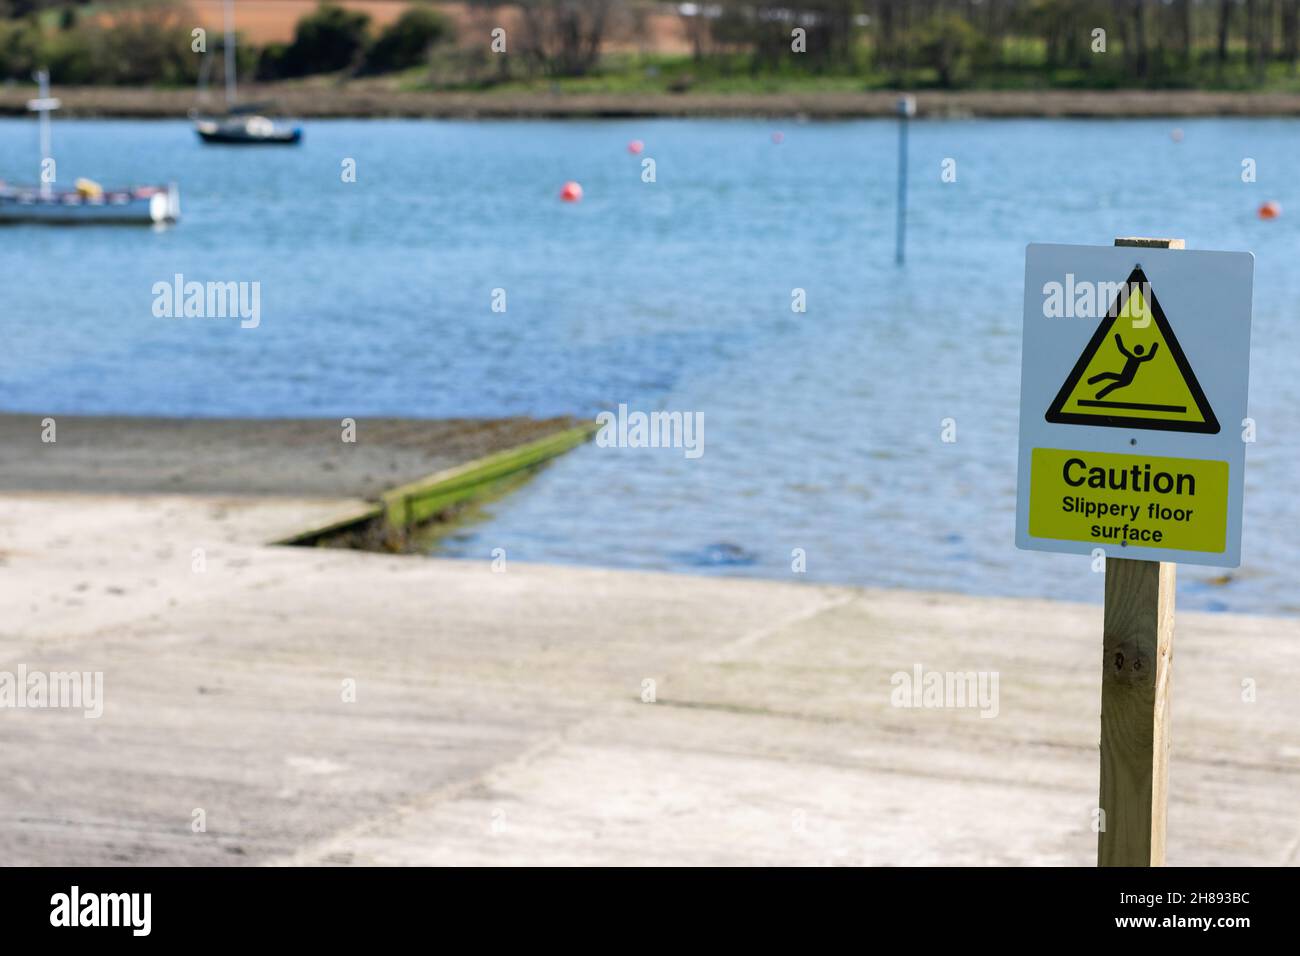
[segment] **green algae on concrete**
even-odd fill
[[[598,428],[593,421],[566,428],[533,441],[484,456],[399,486],[381,494],[379,502],[360,505],[356,511],[322,526],[312,527],[275,543],[285,545],[347,544],[364,549],[393,551],[406,549],[416,529],[444,515],[452,509],[471,501],[495,494],[504,484],[512,482],[551,459],[590,439]]]
[[[448,469],[388,491],[381,498],[386,523],[390,528],[405,529],[436,517],[450,508],[482,493],[487,487],[501,479],[536,466],[589,440],[596,430],[595,423],[585,423],[549,436]]]

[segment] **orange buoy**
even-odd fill
[[[583,190],[580,184],[575,181],[568,181],[563,186],[560,193],[560,198],[566,202],[576,202],[581,200],[583,195]]]
[[[628,152],[634,155],[642,153],[645,147],[643,141],[637,139],[630,142],[627,147]]]
[[[1276,202],[1271,200],[1262,204],[1258,210],[1258,217],[1262,220],[1270,220],[1278,218],[1281,213],[1281,206]]]

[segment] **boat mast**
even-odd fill
[[[225,31],[224,49],[226,100],[228,110],[234,106],[236,97],[236,77],[235,54],[234,21],[234,0],[223,0],[223,7]]]
[[[60,100],[49,95],[49,75],[47,70],[39,70],[36,75],[39,89],[39,98],[27,101],[28,111],[34,111],[40,113],[40,142],[41,158],[40,193],[42,197],[48,197],[52,194],[51,177],[47,178],[45,171],[47,162],[52,163],[51,146],[50,112],[60,107]]]

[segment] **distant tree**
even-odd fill
[[[690,16],[683,15],[697,60],[703,58],[706,46],[729,51],[748,51],[751,55],[751,70],[756,73],[771,69],[820,71],[853,63],[857,58],[861,33],[855,25],[855,17],[864,7],[864,0],[801,0],[797,4],[785,0],[722,0],[718,2],[693,5]],[[799,50],[793,49],[798,30]]]
[[[931,67],[937,72],[939,85],[943,87],[953,87],[959,79],[964,79],[969,70],[972,58],[980,42],[979,32],[962,16],[951,13],[935,14],[919,26],[917,49],[919,64]]]
[[[1282,25],[1284,57],[1288,65],[1288,72],[1295,74],[1297,58],[1300,54],[1300,0],[1285,0],[1282,12]]]
[[[38,67],[42,58],[41,41],[39,31],[31,21],[17,21],[8,23],[0,22],[0,77],[25,81],[31,80],[32,71]]]
[[[1181,59],[1184,67],[1190,67],[1192,63],[1194,46],[1195,46],[1194,33],[1193,0],[1178,0],[1179,23],[1181,38]]]
[[[294,39],[284,52],[282,67],[284,75],[297,76],[339,71],[357,66],[369,41],[369,15],[348,10],[336,4],[323,1],[316,11],[303,17],[296,26]]]
[[[524,35],[521,39],[521,51],[550,73],[563,76],[580,76],[590,72],[599,60],[603,39],[610,20],[612,0],[518,0],[524,26]]]
[[[1276,17],[1276,0],[1258,0],[1250,4],[1255,25],[1252,31],[1254,39],[1252,53],[1252,59],[1256,75],[1257,82],[1262,82],[1266,79],[1268,66],[1273,59],[1273,40]]]
[[[54,84],[115,85],[180,85],[193,82],[199,64],[190,49],[190,28],[182,11],[171,5],[151,4],[140,6],[125,6],[117,10],[112,20],[106,23],[87,23],[69,30],[44,34],[41,55],[43,63],[49,67]]]
[[[363,69],[369,73],[380,73],[406,69],[425,63],[430,48],[451,39],[454,34],[453,25],[447,17],[430,8],[417,6],[405,10],[398,19],[385,28],[367,52]]]
[[[283,42],[271,42],[262,47],[258,56],[255,75],[258,80],[275,80],[294,75],[290,64],[288,52],[290,45]]]
[[[8,17],[12,19],[22,19],[34,14],[44,7],[45,3],[39,0],[0,0],[0,9],[4,9]]]
[[[874,0],[872,21],[874,25],[873,38],[873,56],[878,67],[892,68],[899,62],[897,0]]]
[[[1231,25],[1231,17],[1233,10],[1233,0],[1220,0],[1218,10],[1216,32],[1216,57],[1221,69],[1226,62],[1228,53],[1229,34]]]
[[[1131,42],[1131,51],[1127,47],[1125,52],[1132,72],[1139,78],[1145,78],[1148,72],[1147,17],[1147,0],[1132,0],[1131,7],[1133,22],[1133,28],[1130,34]]]
[[[1045,65],[1051,68],[1066,66],[1084,66],[1091,56],[1091,30],[1109,19],[1091,0],[1042,0],[1028,9],[1023,19],[1024,27],[1042,38],[1045,49]]]

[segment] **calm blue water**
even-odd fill
[[[913,126],[910,260],[902,270],[892,264],[896,133],[892,121],[814,124],[731,121],[530,122],[308,122],[303,148],[236,151],[200,146],[185,123],[59,121],[53,138],[62,182],[85,175],[107,184],[179,180],[185,219],[175,230],[9,228],[0,233],[5,265],[0,291],[0,408],[31,411],[270,416],[586,414],[619,404],[705,413],[705,455],[587,446],[561,460],[445,547],[450,553],[480,559],[502,546],[510,558],[790,578],[792,548],[806,551],[808,580],[1100,600],[1101,582],[1085,558],[1017,552],[1013,539],[1023,252],[1027,241],[1109,243],[1115,235],[1182,235],[1191,247],[1252,250],[1257,254],[1251,401],[1260,441],[1249,449],[1243,568],[1226,584],[1210,583],[1215,572],[1181,569],[1180,607],[1300,613],[1293,570],[1300,555],[1300,447],[1295,438],[1300,410],[1300,242],[1294,120],[1183,120],[1184,142],[1171,141],[1172,121],[926,121]],[[262,326],[154,318],[151,286],[180,272],[188,279],[261,282]],[[0,120],[0,178],[32,182],[37,168],[35,122]],[[639,137],[657,163],[657,183],[645,184],[625,144]],[[567,206],[555,197],[566,178],[582,182],[586,200]],[[1283,218],[1263,224],[1253,211],[1266,198],[1282,203]],[[1240,182],[1242,158],[1257,160],[1259,183]],[[957,419],[958,442],[939,441],[943,418]],[[358,183],[340,181],[342,159],[357,160]],[[791,313],[791,289],[806,289],[807,313]],[[940,163],[957,159],[957,183],[940,182]],[[491,311],[492,289],[506,289],[508,312]]]

